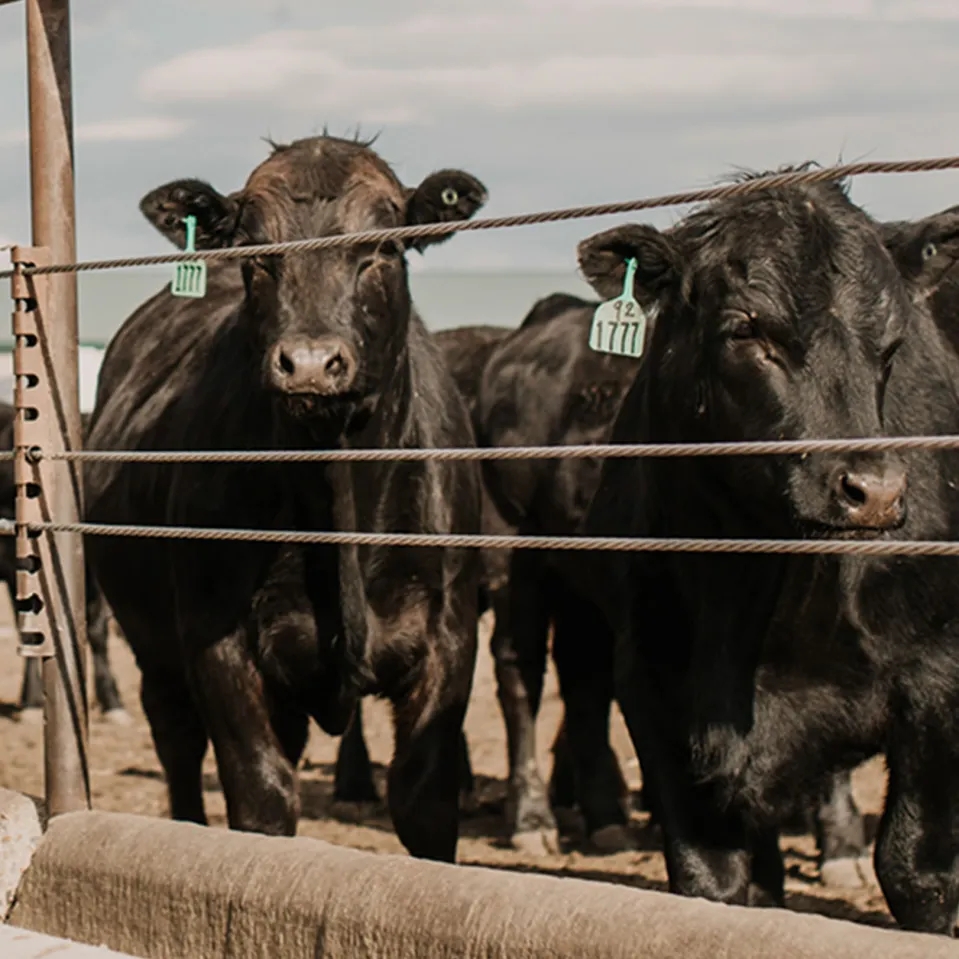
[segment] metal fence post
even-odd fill
[[[46,796],[50,815],[90,807],[87,749],[88,720],[86,698],[87,655],[83,550],[81,535],[45,532],[37,537],[27,536],[23,524],[34,518],[74,523],[82,516],[82,486],[79,466],[47,459],[32,463],[26,451],[35,445],[45,453],[81,448],[78,373],[77,285],[75,273],[35,277],[19,274],[14,280],[18,412],[15,421],[18,476],[18,543],[24,552],[17,578],[22,632],[29,634],[42,626],[38,650],[24,649],[43,656]],[[26,11],[33,249],[14,248],[13,263],[71,262],[76,259],[69,0],[25,0]]]
[[[45,724],[44,739],[46,798],[50,815],[89,808],[88,715],[86,692],[87,661],[82,538],[77,534],[30,530],[31,525],[44,522],[76,522],[81,516],[79,471],[76,464],[33,455],[77,448],[64,417],[70,399],[64,395],[53,348],[63,333],[52,310],[49,277],[24,275],[23,267],[50,263],[49,249],[15,247],[11,256],[18,273],[12,279],[15,387],[14,445],[16,494],[17,608],[22,655],[42,658]]]

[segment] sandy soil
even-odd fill
[[[648,826],[646,814],[634,813],[632,823],[639,851],[603,857],[587,853],[573,823],[568,825],[559,855],[532,859],[512,849],[506,839],[502,815],[506,768],[504,732],[493,684],[492,666],[484,630],[467,724],[467,733],[478,787],[479,811],[462,819],[459,861],[518,871],[538,871],[665,890],[665,871],[658,834]],[[119,727],[103,721],[95,710],[91,728],[93,800],[97,809],[161,816],[167,813],[165,788],[148,729],[138,701],[138,671],[123,640],[112,639],[111,655],[122,694],[134,721],[130,727]],[[301,769],[302,816],[299,833],[373,852],[403,853],[383,808],[342,810],[332,807],[332,769],[337,742],[314,727]],[[0,786],[42,795],[42,727],[19,721],[16,708],[21,674],[8,597],[0,590]],[[875,925],[892,925],[880,891],[874,882],[855,891],[826,888],[819,882],[813,839],[808,836],[784,836],[783,845],[787,861],[787,907]],[[393,741],[388,710],[384,703],[370,701],[364,704],[367,734],[381,795]],[[885,787],[885,771],[880,759],[860,768],[853,779],[856,798],[874,830]],[[539,723],[540,767],[547,774],[550,768],[549,748],[561,713],[554,673],[550,673]],[[613,726],[614,745],[632,790],[640,787],[639,769],[621,718],[616,714]],[[225,809],[211,752],[206,759],[205,798],[212,826],[225,826]]]

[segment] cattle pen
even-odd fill
[[[959,957],[959,945],[941,937],[881,929],[778,909],[750,909],[577,878],[560,878],[470,866],[456,866],[348,849],[312,839],[262,836],[92,809],[83,536],[361,546],[778,554],[884,557],[959,557],[959,542],[941,540],[771,539],[498,535],[140,526],[87,522],[83,513],[81,465],[88,462],[187,463],[470,461],[727,456],[800,456],[832,452],[957,451],[959,435],[749,442],[625,444],[426,449],[104,451],[83,448],[78,393],[77,272],[156,265],[231,261],[595,217],[744,196],[775,186],[832,182],[859,175],[959,170],[959,157],[855,163],[796,171],[662,196],[500,217],[399,227],[277,243],[85,262],[76,260],[68,0],[0,0],[25,7],[29,81],[32,241],[12,248],[10,269],[0,274],[12,284],[15,388],[14,451],[0,456],[15,463],[16,513],[0,532],[16,538],[17,581],[16,609],[21,655],[41,661],[44,691],[44,802],[0,789],[0,957],[8,958],[131,956],[153,959],[357,957],[599,957],[862,959]]]

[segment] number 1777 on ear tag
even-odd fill
[[[637,261],[631,258],[627,262],[622,295],[600,304],[595,311],[590,329],[589,346],[595,351],[637,358],[641,356],[644,348],[648,318],[633,294],[633,282],[637,267]]]

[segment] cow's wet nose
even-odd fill
[[[852,527],[876,529],[889,529],[897,526],[903,521],[905,510],[906,473],[902,465],[891,464],[872,467],[845,470],[838,473],[834,485],[834,493],[846,523]]]
[[[344,339],[337,337],[326,337],[315,340],[302,339],[282,341],[273,348],[270,366],[270,377],[275,388],[288,394],[310,394],[324,396],[336,396],[350,391],[356,378],[357,362],[353,350]]]

